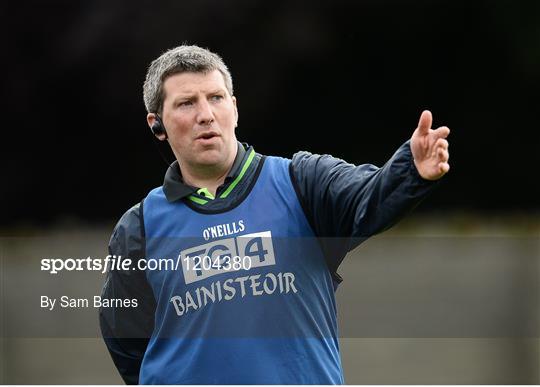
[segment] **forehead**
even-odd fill
[[[166,98],[186,94],[193,94],[201,92],[214,92],[218,90],[226,90],[225,82],[222,74],[218,70],[214,70],[206,73],[200,72],[186,72],[174,74],[170,76],[164,81],[163,86]]]

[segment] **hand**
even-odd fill
[[[449,128],[445,126],[440,127],[435,130],[431,129],[432,121],[432,115],[430,111],[426,110],[421,113],[418,125],[411,138],[410,145],[416,168],[421,177],[427,180],[436,180],[440,178],[448,172],[450,168],[448,161],[449,160],[448,143],[446,139],[450,132]]]

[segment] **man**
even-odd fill
[[[103,335],[114,362],[126,383],[189,384],[342,384],[343,380],[338,344],[338,334],[334,293],[340,281],[337,269],[347,252],[369,237],[389,227],[410,210],[430,191],[433,182],[448,172],[448,128],[431,129],[431,112],[424,111],[412,136],[381,169],[371,165],[355,166],[330,156],[298,152],[291,160],[260,155],[251,147],[237,142],[235,132],[239,117],[230,72],[218,55],[196,46],[180,46],[164,53],[150,64],[144,86],[144,98],[149,126],[160,141],[168,141],[177,159],[166,172],[163,186],[152,190],[143,201],[126,212],[117,224],[109,244],[110,254],[133,260],[129,270],[110,270],[102,294],[103,298],[135,300],[130,307],[101,308],[100,319]],[[166,258],[175,258],[176,267],[150,268],[150,260],[165,262]]]

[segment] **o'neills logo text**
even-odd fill
[[[204,239],[208,241],[211,238],[216,238],[236,234],[245,230],[244,220],[240,220],[237,222],[235,222],[212,226],[203,230],[203,235]]]
[[[297,289],[294,283],[295,279],[295,275],[290,272],[280,273],[275,274],[273,273],[260,274],[229,279],[222,282],[220,281],[212,282],[209,287],[205,286],[201,286],[191,291],[186,291],[183,296],[177,295],[172,297],[170,301],[173,305],[178,316],[181,316],[189,312],[198,310],[210,303],[229,301],[239,297],[252,296],[256,297],[265,295],[280,294],[285,294],[290,292],[297,293]]]

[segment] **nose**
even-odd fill
[[[214,115],[210,104],[204,99],[198,103],[197,119],[197,123],[200,125],[210,125],[214,120]]]

